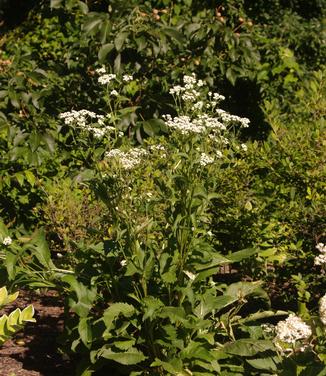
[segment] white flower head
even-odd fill
[[[122,80],[125,82],[129,82],[133,80],[133,76],[131,75],[123,75]]]
[[[319,306],[319,311],[320,319],[325,326],[326,326],[326,294],[320,299]]]
[[[321,265],[326,264],[326,254],[321,254],[317,256],[316,256],[314,260],[314,265]]]
[[[3,245],[10,245],[12,242],[12,238],[8,236],[4,238],[3,241]]]
[[[301,318],[293,314],[291,314],[286,320],[278,322],[276,326],[276,338],[275,336],[276,341],[279,341],[290,344],[295,344],[295,341],[308,339],[312,334],[310,326],[305,323]]]
[[[201,153],[200,159],[199,161],[200,165],[204,167],[205,166],[209,164],[212,164],[214,162],[214,158],[212,157],[211,157],[205,153]]]
[[[118,160],[121,166],[124,170],[131,170],[136,167],[142,162],[143,158],[143,157],[147,155],[147,151],[145,149],[139,148],[133,148],[128,151],[124,152],[119,149],[113,149],[108,152],[105,154],[106,158],[110,159],[114,159]]]
[[[103,85],[108,84],[113,80],[116,78],[116,74],[105,74],[103,75],[98,78],[98,82]]]

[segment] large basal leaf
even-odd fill
[[[240,340],[235,341],[224,345],[224,351],[229,354],[237,355],[242,356],[253,356],[258,353],[263,352],[268,350],[277,351],[274,345],[271,341],[267,340],[240,339]]]
[[[123,352],[114,352],[110,347],[109,349],[105,349],[100,352],[100,356],[106,358],[104,359],[109,359],[121,364],[126,365],[132,365],[137,364],[143,361],[147,358],[143,353],[135,348],[131,348],[127,351]]]

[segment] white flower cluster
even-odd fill
[[[326,324],[326,294],[320,299],[319,306],[319,311],[320,319],[325,326]]]
[[[156,145],[151,145],[150,148],[151,151],[155,152],[155,151],[159,152],[160,151],[165,152],[166,150],[166,149],[163,145],[159,144],[154,144]]]
[[[12,241],[11,237],[8,236],[4,238],[3,241],[3,245],[9,245],[13,242]]]
[[[248,128],[249,126],[250,120],[247,118],[243,118],[236,115],[233,115],[221,109],[216,109],[216,112],[217,114],[220,118],[222,122],[227,124],[234,123],[238,123],[244,128]]]
[[[145,149],[139,148],[133,148],[128,151],[124,152],[119,149],[113,149],[105,154],[106,158],[111,159],[117,159],[120,163],[123,169],[128,170],[130,170],[134,168],[142,162],[143,157],[147,155],[147,151]]]
[[[197,99],[202,94],[197,89],[205,85],[204,81],[200,80],[197,81],[195,74],[190,75],[192,76],[186,75],[183,77],[183,81],[184,85],[183,86],[177,85],[172,87],[169,91],[170,94],[178,96],[181,96],[182,100],[186,102],[195,102]]]
[[[314,262],[315,265],[321,265],[326,264],[326,245],[323,243],[318,243],[316,247],[317,251],[318,249],[320,253],[319,255],[315,257]]]
[[[211,131],[217,131],[226,130],[226,126],[217,119],[210,117],[206,114],[198,116],[197,118],[193,119],[186,115],[175,117],[173,119],[171,115],[167,114],[168,115],[163,115],[167,126],[178,131],[182,134],[187,135],[194,133],[200,134],[201,133],[207,133]]]
[[[290,344],[294,344],[296,341],[308,339],[312,334],[310,326],[305,323],[301,318],[293,314],[291,314],[286,320],[278,322],[276,326],[276,335],[275,340]]]
[[[110,84],[111,81],[115,79],[116,79],[116,74],[108,74],[104,66],[103,67],[96,69],[96,73],[100,75],[98,78],[98,82],[103,85]]]
[[[203,167],[209,164],[212,164],[214,162],[214,158],[212,157],[211,157],[205,153],[201,153],[200,160],[199,162],[202,167],[203,165]]]
[[[93,132],[94,136],[98,138],[102,137],[106,134],[110,132],[115,130],[115,128],[111,126],[104,126],[104,122],[105,118],[103,115],[98,115],[93,112],[84,109],[79,111],[73,110],[69,112],[66,112],[59,114],[59,118],[64,119],[64,123],[67,125],[74,125],[84,130],[88,131]],[[101,128],[95,127],[91,124],[88,124],[94,120],[97,124],[101,126]]]

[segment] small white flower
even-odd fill
[[[119,96],[119,94],[116,90],[112,90],[110,94],[113,96]]]
[[[241,143],[241,146],[242,150],[246,152],[248,149],[247,145],[243,143],[242,145]]]
[[[8,236],[4,238],[3,241],[3,245],[10,245],[12,242],[12,238]]]
[[[127,260],[122,260],[120,263],[121,266],[123,267],[127,265]]]
[[[104,66],[102,66],[102,67],[95,70],[97,74],[105,74],[106,72],[106,70]]]

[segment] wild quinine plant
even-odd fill
[[[148,138],[137,148],[124,139],[105,152],[103,160],[98,163],[99,177],[92,182],[95,191],[108,207],[111,217],[103,242],[89,247],[81,246],[76,255],[75,274],[63,276],[62,280],[68,286],[69,305],[76,318],[66,328],[72,344],[71,351],[89,354],[89,360],[81,364],[78,373],[85,376],[104,366],[114,370],[115,374],[144,375],[227,375],[273,373],[282,368],[283,355],[274,336],[260,325],[288,312],[270,310],[269,299],[260,281],[237,281],[228,284],[224,282],[223,266],[229,266],[257,253],[256,249],[246,249],[224,256],[219,252],[219,239],[214,238],[210,206],[219,193],[215,191],[216,181],[226,165],[236,158],[242,158],[246,151],[246,144],[240,144],[236,137],[238,129],[249,126],[249,120],[228,113],[219,108],[219,103],[224,97],[217,93],[211,93],[205,83],[192,75],[184,76],[182,85],[175,86],[169,91],[175,100],[177,115],[166,114],[163,119],[167,136]],[[109,85],[114,76],[101,71],[99,79]],[[299,332],[305,340],[307,332]],[[252,309],[252,302],[257,309]]]

